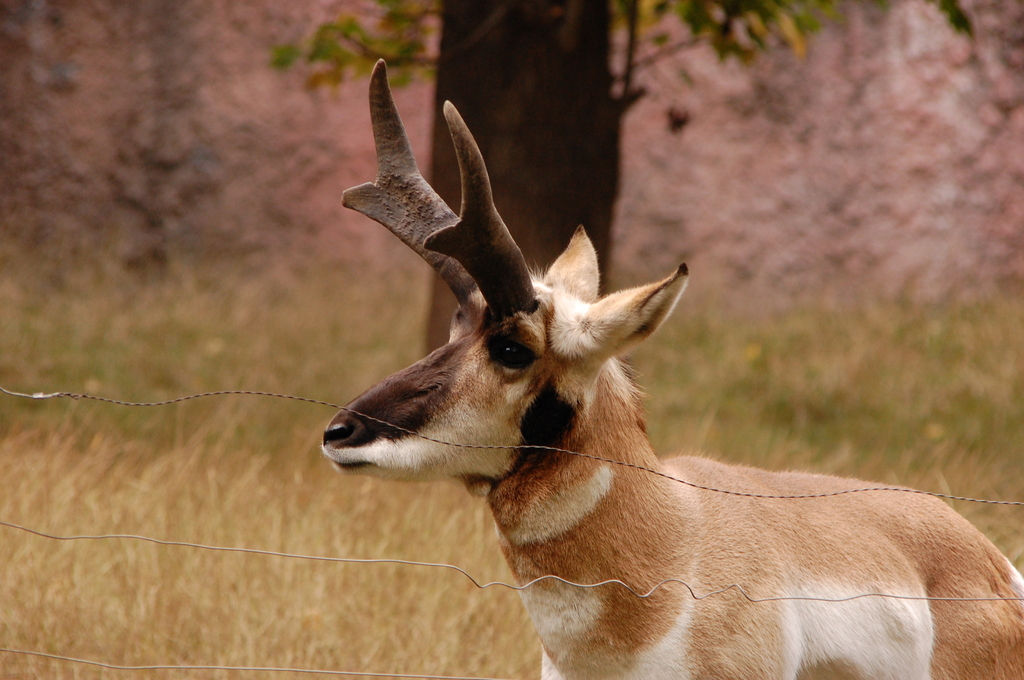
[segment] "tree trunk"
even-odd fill
[[[611,94],[612,76],[609,66],[609,13],[607,0],[444,0],[443,23],[435,106],[432,183],[442,198],[452,206],[459,206],[460,182],[457,162],[441,110],[444,100],[451,100],[462,114],[480,147],[487,164],[497,208],[531,266],[546,266],[562,251],[578,224],[584,225],[597,250],[603,270],[608,261],[612,212],[618,188],[620,122],[623,106]],[[431,349],[447,342],[449,321],[456,302],[443,283],[436,279],[428,330],[428,344]]]

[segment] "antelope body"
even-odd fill
[[[686,266],[652,284],[600,297],[595,251],[581,228],[547,273],[533,277],[493,206],[483,157],[454,107],[444,106],[463,175],[462,213],[456,217],[419,175],[380,62],[371,78],[371,109],[378,156],[378,180],[345,192],[344,203],[384,224],[434,266],[460,300],[448,344],[368,390],[333,419],[324,434],[323,453],[341,470],[403,480],[458,479],[490,504],[506,560],[521,584],[549,574],[573,583],[542,579],[521,592],[543,645],[542,679],[645,678],[741,680],[911,680],[1024,679],[1024,578],[980,532],[936,498],[912,493],[872,491],[813,498],[764,498],[824,494],[864,486],[851,480],[809,474],[764,472],[691,457],[659,461],[647,438],[640,398],[622,354],[649,336],[670,313],[686,284]],[[625,583],[582,588],[613,578]],[[972,602],[928,598],[982,598]]]

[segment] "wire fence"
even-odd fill
[[[758,597],[750,595],[742,585],[734,584],[702,593],[683,580],[675,578],[664,579],[647,590],[638,590],[620,579],[608,579],[592,583],[580,583],[554,575],[544,575],[518,585],[500,581],[482,582],[462,568],[452,564],[416,561],[393,558],[350,558],[308,555],[239,547],[220,546],[180,541],[170,541],[140,535],[128,534],[74,535],[65,536],[47,533],[21,525],[0,520],[0,526],[22,531],[42,538],[60,541],[101,540],[119,539],[145,542],[165,546],[186,547],[210,551],[258,555],[312,561],[352,564],[389,564],[450,570],[457,572],[466,578],[478,589],[500,587],[516,591],[523,591],[539,583],[550,581],[581,589],[591,589],[614,585],[619,586],[638,598],[649,599],[656,591],[669,584],[679,584],[688,591],[692,599],[699,601],[734,591],[750,603],[789,601],[810,601],[835,603],[875,597],[889,599],[915,601],[978,602],[993,601],[1024,601],[1024,597],[1007,598],[997,597],[945,597],[900,595],[880,592],[871,592],[836,598],[812,596],[786,596]]]
[[[85,394],[66,392],[42,393],[19,393],[0,387],[0,392],[12,396],[40,400],[66,398],[77,400],[90,400],[124,406],[143,407],[163,406],[211,396],[238,395],[271,397],[297,401],[331,407],[383,425],[391,429],[435,443],[451,447],[481,450],[508,450],[521,448],[521,445],[486,445],[449,442],[424,435],[418,432],[331,402],[290,395],[260,391],[226,390],[199,393],[157,402],[131,402]],[[764,494],[722,489],[694,483],[642,465],[556,447],[530,445],[530,449],[562,453],[633,469],[661,477],[695,489],[734,496],[764,499],[807,499],[824,498],[863,492],[897,492],[930,496],[942,499],[1006,506],[1024,506],[1024,501],[1013,501],[982,499],[896,486],[868,486],[814,494]]]
[[[358,677],[411,678],[433,680],[502,680],[487,677],[386,673],[388,672],[370,672],[327,670],[281,667],[228,666],[214,665],[175,665],[171,664],[149,665],[120,665],[41,652],[0,647],[0,652],[68,662],[111,670],[126,671],[153,671],[164,670],[187,671],[219,671],[285,673]]]
[[[588,589],[617,586],[640,598],[648,598],[670,583],[682,586],[694,601],[699,601],[733,592],[752,604],[786,601],[806,601],[839,603],[868,598],[879,598],[910,601],[975,602],[1024,601],[1024,597],[942,597],[905,595],[881,592],[866,592],[844,597],[832,598],[813,596],[781,596],[759,597],[751,595],[740,583],[702,592],[683,580],[674,578],[665,579],[646,590],[639,590],[618,579],[608,579],[593,583],[579,583],[554,575],[545,575],[520,584],[512,584],[500,581],[481,582],[464,569],[452,564],[385,558],[355,558],[307,555],[241,547],[222,546],[167,540],[132,534],[63,535],[48,533],[0,519],[0,526],[54,541],[127,540],[210,551],[333,563],[358,564],[389,564],[454,571],[466,578],[478,589],[498,587],[522,591],[544,581],[556,582],[570,587]],[[0,653],[48,659],[117,671],[149,671],[166,670],[189,671],[223,671],[310,674],[356,677],[421,678],[429,680],[498,680],[480,677],[307,669],[301,668],[202,665],[121,665],[36,651],[0,647]],[[461,444],[439,440],[331,402],[285,394],[244,390],[224,390],[200,393],[156,402],[132,402],[72,392],[22,393],[0,387],[0,393],[15,397],[42,400],[68,398],[135,407],[151,407],[168,405],[205,397],[232,395],[272,397],[331,407],[381,424],[406,434],[439,444],[460,448],[505,450],[519,448],[515,446]],[[777,500],[813,499],[868,492],[894,492],[926,495],[942,499],[1005,506],[1024,506],[1024,501],[982,499],[894,486],[867,486],[814,494],[763,494],[724,489],[697,484],[645,466],[556,447],[535,446],[530,448],[577,456],[645,472],[703,491],[742,497]]]

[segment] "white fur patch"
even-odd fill
[[[466,476],[499,477],[505,473],[510,466],[512,457],[511,449],[487,449],[451,446],[411,435],[394,440],[379,438],[363,446],[335,448],[326,443],[321,447],[324,455],[341,466],[363,463],[370,465],[354,468],[352,472],[392,479],[424,481],[455,478]],[[443,440],[446,433],[427,430],[423,433],[430,438]],[[478,436],[474,443],[486,444],[487,440],[481,433],[470,432],[468,437]]]
[[[541,680],[565,680],[565,679],[554,665],[547,653],[543,650],[542,655]]]
[[[683,610],[679,615],[673,627],[657,644],[643,651],[636,656],[628,674],[628,678],[659,680],[687,680],[692,677],[692,663],[688,662],[689,633],[694,607],[692,600],[686,599]]]
[[[601,339],[598,330],[588,316],[591,305],[567,293],[555,293],[553,297],[553,316],[550,327],[549,334],[552,350],[563,357],[573,359],[583,358],[599,350]]]
[[[1024,599],[1024,577],[1019,570],[1017,570],[1012,563],[1010,563],[1011,583],[1011,587],[1017,597]],[[1024,608],[1024,600],[1018,603]]]
[[[931,650],[933,643],[933,624],[927,601],[869,597],[839,602],[792,600],[785,603],[783,621],[786,648],[799,680],[815,680],[835,677],[835,668],[848,669],[860,677],[876,680],[928,680],[930,676]],[[893,589],[804,583],[786,593],[791,596],[838,599],[873,590],[891,592]],[[898,593],[913,596],[925,595],[922,591]]]
[[[596,506],[609,493],[614,475],[609,465],[602,465],[587,481],[577,485],[560,489],[531,508],[515,527],[507,530],[506,537],[511,543],[521,545],[551,539],[568,531],[593,511]]]
[[[582,645],[574,647],[545,649],[542,661],[541,680],[688,680],[693,677],[692,666],[688,659],[688,641],[693,609],[692,600],[677,618],[671,630],[654,645],[634,654],[624,654],[612,648],[588,648]]]
[[[603,609],[603,603],[598,589],[581,588],[555,581],[543,581],[519,592],[537,632],[551,658],[551,663],[561,666],[566,664],[568,660],[586,651],[577,648],[580,639],[594,627],[599,620]]]

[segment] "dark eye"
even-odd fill
[[[490,353],[493,360],[507,367],[518,369],[524,368],[530,365],[535,359],[534,353],[529,349],[519,343],[507,338],[499,338],[491,342],[490,347]]]

